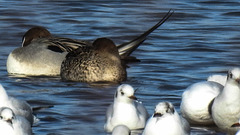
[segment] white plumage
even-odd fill
[[[28,120],[27,121],[24,117],[16,115],[14,113],[11,109],[6,107],[2,107],[1,109],[0,107],[0,134],[3,135],[32,135],[32,131],[31,126]]]
[[[161,102],[156,105],[155,111],[151,118],[149,119],[143,132],[143,135],[188,135],[190,132],[190,128],[189,124],[184,118],[180,117],[172,104],[168,102]]]
[[[135,101],[137,99],[134,95],[134,90],[132,86],[125,84],[118,86],[116,93],[114,97],[114,102],[108,107],[106,115],[106,122],[104,126],[104,129],[108,132],[112,132],[113,128],[118,125],[123,125],[127,126],[130,130],[137,129],[141,129],[145,127],[145,124],[148,117],[148,115],[147,111],[144,106],[140,103]]]
[[[234,68],[230,70],[229,69],[227,81],[222,92],[215,98],[212,107],[212,116],[215,123],[218,127],[228,132],[238,132],[236,131],[240,128],[234,127],[232,127],[233,124],[238,122],[238,121],[240,117],[240,69],[238,68]]]
[[[203,82],[195,83],[187,88],[182,95],[182,99],[180,107],[181,112],[183,117],[187,119],[190,123],[195,124],[204,124],[202,125],[210,124],[214,124],[213,120],[211,116],[209,108],[214,98],[222,91],[223,87],[221,84],[215,82],[205,81]]]
[[[6,91],[0,83],[0,107],[8,107],[12,109],[15,114],[26,118],[32,125],[34,121],[34,118],[32,109],[29,104],[25,101],[17,99],[13,97],[8,96],[7,92]]]

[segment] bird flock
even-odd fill
[[[149,115],[142,102],[139,101],[135,95],[135,90],[130,84],[123,84],[119,85],[114,95],[113,101],[106,110],[106,120],[103,127],[106,132],[115,135],[129,135],[140,129],[140,134],[145,135],[189,135],[191,130],[191,125],[216,125],[222,131],[231,134],[239,134],[240,124],[240,68],[231,68],[226,75],[213,75],[208,77],[207,81],[199,82],[191,85],[183,92],[180,107],[180,112],[178,113],[173,104],[167,101],[158,103],[155,107],[153,115]],[[35,27],[26,32],[23,38],[22,47],[16,49],[9,54],[7,61],[7,70],[9,74],[20,74],[37,76],[42,75],[55,76],[60,74],[62,81],[74,81],[90,83],[95,82],[113,82],[118,84],[127,79],[127,63],[138,60],[130,54],[145,40],[148,35],[160,26],[174,13],[171,9],[159,22],[150,29],[132,41],[116,46],[113,41],[107,38],[98,38],[93,43],[86,41],[77,40],[66,38],[53,37],[48,30],[42,27]],[[0,135],[32,135],[32,125],[39,120],[33,114],[32,107],[25,101],[9,96],[3,86],[0,84]]]
[[[230,134],[235,134],[240,128],[239,124],[240,114],[240,68],[233,68],[228,71],[227,75],[213,75],[208,78],[207,81],[200,82],[193,84],[186,89],[182,95],[182,101],[180,107],[181,112],[183,117],[187,119],[191,124],[202,125],[216,125],[221,131],[226,132]]]
[[[215,125],[223,132],[230,134],[240,134],[240,73],[240,68],[233,68],[228,71],[227,75],[213,75],[208,78],[207,81],[204,81],[193,84],[186,88],[182,95],[182,100],[180,106],[180,111],[181,115],[178,114],[174,107],[172,103],[168,102],[161,102],[156,105],[154,113],[150,118],[145,117],[147,113],[146,109],[144,109],[143,105],[137,102],[135,97],[133,88],[129,85],[125,84],[119,86],[116,93],[114,98],[114,102],[110,105],[106,114],[106,123],[104,128],[107,132],[111,132],[113,129],[117,131],[113,131],[113,135],[118,133],[115,132],[119,131],[117,125],[125,126],[123,130],[126,131],[139,129],[143,129],[143,135],[186,135],[190,134],[190,125]],[[135,126],[131,125],[135,123]],[[143,125],[146,123],[145,127]],[[126,132],[126,134],[131,132]],[[135,114],[138,112],[138,115]],[[125,117],[128,115],[129,117]]]

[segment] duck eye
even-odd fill
[[[2,115],[1,117],[0,115],[0,119],[3,119]]]

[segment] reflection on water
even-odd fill
[[[175,13],[164,25],[150,35],[146,41],[132,54],[140,59],[141,63],[132,63],[128,69],[128,79],[125,83],[133,85],[133,87],[138,88],[136,95],[144,104],[152,115],[154,107],[159,101],[168,101],[172,102],[178,111],[181,100],[181,95],[184,89],[191,84],[196,82],[205,80],[210,74],[218,73],[223,74],[231,67],[240,65],[239,61],[240,53],[239,39],[240,35],[239,14],[240,2],[233,0],[226,2],[210,0],[198,0],[194,1],[188,0],[179,1],[175,0],[166,1],[168,0],[154,1],[149,0],[137,1],[94,1],[89,2],[85,1],[71,1],[47,0],[29,1],[3,0],[0,5],[0,47],[0,81],[6,88],[9,94],[28,101],[33,106],[38,106],[53,105],[54,107],[37,112],[37,116],[42,120],[33,127],[34,134],[89,134],[93,135],[102,134],[106,134],[103,129],[105,113],[107,107],[113,100],[113,95],[118,85],[103,86],[72,82],[64,82],[58,77],[29,77],[8,75],[6,71],[6,60],[9,53],[15,48],[20,46],[23,33],[33,26],[39,25],[47,28],[56,36],[60,36],[78,39],[93,40],[99,37],[109,37],[118,44],[128,41],[136,37],[152,26],[170,9],[174,9]],[[192,134],[220,134],[217,128],[213,127],[193,127]]]

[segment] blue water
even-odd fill
[[[75,134],[82,135],[102,135],[106,134],[103,129],[106,108],[113,100],[113,95],[116,89],[117,85],[107,86],[92,86],[84,83],[72,82],[65,82],[61,81],[60,77],[29,77],[8,75],[6,68],[6,60],[9,53],[14,49],[21,45],[22,35],[30,28],[37,25],[46,27],[54,36],[88,40],[92,41],[100,37],[107,37],[112,39],[117,45],[135,38],[160,20],[169,9],[174,9],[174,15],[157,30],[152,33],[148,38],[132,55],[140,59],[142,62],[130,64],[128,70],[128,79],[124,83],[131,84],[134,88],[138,88],[136,95],[143,103],[151,115],[156,104],[161,101],[168,101],[173,103],[178,111],[181,100],[181,95],[185,88],[193,83],[205,80],[209,75],[218,73],[222,74],[226,74],[228,69],[232,67],[240,67],[240,49],[240,2],[237,0],[222,1],[208,0],[184,0],[180,1],[176,0],[150,0],[132,1],[128,0],[124,1],[119,0],[113,1],[109,0],[101,1],[96,0],[86,1],[38,0],[33,1],[1,0],[0,6],[0,82],[7,90],[10,95],[27,101],[34,107],[48,105],[53,105],[54,107],[40,111],[36,113],[40,120],[33,128],[34,135],[71,135]],[[216,127],[207,127],[192,127],[191,135],[214,134],[221,134]]]

